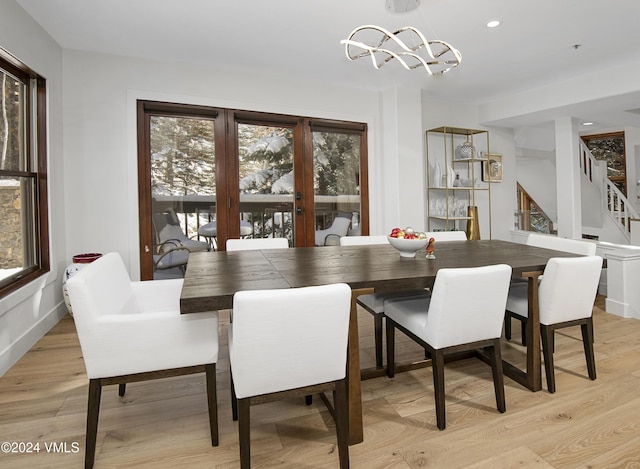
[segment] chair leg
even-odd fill
[[[511,336],[512,334],[511,332],[512,328],[511,321],[511,317],[508,313],[506,314],[505,315],[504,326],[505,336],[506,340],[511,340]]]
[[[395,326],[393,322],[387,319],[386,324],[386,334],[387,356],[387,375],[389,378],[393,378],[395,374]]]
[[[240,451],[240,462],[241,469],[250,469],[251,465],[250,444],[250,398],[237,399],[238,413],[239,445]]]
[[[582,333],[583,343],[587,365],[588,373],[591,380],[596,380],[596,373],[594,352],[593,339],[593,325],[592,318],[588,318],[584,324],[581,324],[581,329]]]
[[[307,406],[312,405],[313,401],[313,397],[312,395],[309,395],[305,396],[305,402]]]
[[[101,389],[102,387],[99,379],[91,379],[89,383],[88,401],[85,450],[85,469],[89,469],[93,468],[95,457],[99,411],[101,396]]]
[[[119,389],[118,393],[120,397],[123,397],[125,395],[126,389],[126,383],[122,383],[120,384],[119,385]]]
[[[212,446],[218,446],[219,437],[218,432],[217,396],[216,381],[216,366],[215,363],[205,365],[206,386],[209,415],[210,428],[211,436]]]
[[[237,422],[238,418],[238,402],[236,397],[233,379],[233,375],[231,371],[230,374],[230,388],[231,394],[232,416],[232,420]]]
[[[349,436],[348,399],[346,378],[342,380],[336,381],[335,385],[334,400],[334,413],[338,446],[339,458],[339,465],[340,469],[349,469],[349,448],[348,444]]]
[[[435,350],[433,356],[432,363],[435,399],[437,426],[439,430],[444,430],[446,426],[445,399],[444,382],[444,353],[439,350]]]
[[[499,412],[504,413],[506,409],[503,372],[503,368],[501,355],[500,340],[496,339],[490,351],[491,362],[493,377],[497,408]]]
[[[521,332],[521,342],[523,346],[527,346],[526,339],[526,318],[522,318],[507,311],[505,315],[505,323],[504,327],[505,331],[505,337],[507,340],[511,340],[512,334],[512,319],[516,319],[520,322]]]
[[[383,328],[384,330],[383,321],[384,318],[382,314],[374,314],[374,334],[375,344],[376,366],[380,368],[383,366]]]
[[[541,324],[540,327],[545,368],[548,391],[552,393],[556,392],[554,371],[553,352],[553,341],[554,329],[550,326]]]

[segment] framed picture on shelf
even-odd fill
[[[483,156],[487,160],[482,163],[482,181],[487,182],[503,182],[503,159],[501,154],[488,153],[484,153]]]

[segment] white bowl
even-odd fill
[[[425,249],[428,243],[428,238],[420,239],[412,239],[396,238],[388,236],[388,241],[395,249],[399,251],[401,257],[405,257],[412,258],[416,256],[417,251]]]

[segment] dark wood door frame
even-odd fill
[[[214,120],[214,134],[216,153],[216,212],[218,243],[223,249],[227,239],[240,237],[240,222],[239,174],[238,123],[257,125],[288,127],[294,130],[294,193],[293,200],[294,236],[297,246],[313,246],[315,242],[313,131],[360,134],[360,224],[362,234],[369,234],[368,194],[367,129],[366,124],[239,110],[194,105],[138,100],[137,105],[139,236],[140,268],[141,280],[153,279],[153,233],[151,211],[151,189],[150,132],[152,116],[203,118]]]

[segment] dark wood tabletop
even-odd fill
[[[334,246],[247,251],[221,252],[201,252],[191,253],[188,264],[181,299],[181,311],[185,313],[231,308],[235,291],[297,287],[344,282],[354,288],[372,287],[379,291],[391,291],[420,288],[431,285],[439,268],[471,267],[504,263],[512,267],[514,277],[521,277],[525,272],[534,271],[542,272],[549,257],[569,257],[573,254],[496,240],[480,240],[476,241],[452,241],[436,243],[436,259],[428,260],[423,253],[418,253],[415,258],[402,258],[391,245]]]

